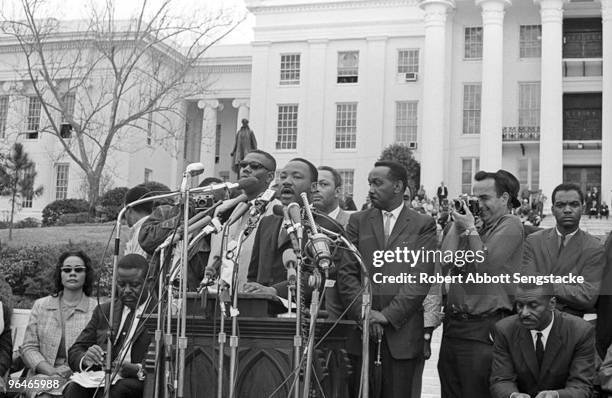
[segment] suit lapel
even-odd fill
[[[373,235],[376,237],[377,243],[377,247],[384,248],[384,234],[382,216],[382,212],[376,208],[371,208],[370,211],[369,220]]]
[[[540,374],[540,379],[544,376],[547,370],[551,368],[553,362],[562,348],[562,345],[560,331],[561,327],[562,319],[558,312],[555,312],[554,317],[554,321],[547,340],[542,365],[542,370],[543,370]]]
[[[532,337],[530,331],[526,329],[520,325],[518,325],[520,343],[519,344],[523,357],[529,369],[533,375],[535,380],[538,380],[539,372],[537,360],[535,353],[535,349]]]
[[[409,225],[409,220],[410,216],[406,206],[403,206],[389,238],[387,246],[389,247],[393,246],[398,238],[402,235],[404,231]]]
[[[549,258],[557,260],[556,259],[558,258],[559,250],[559,240],[556,232],[556,228],[554,227],[549,231],[547,241],[547,248],[549,256]]]

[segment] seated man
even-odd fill
[[[0,301],[0,395],[6,391],[6,387],[4,383],[4,376],[11,367],[12,359],[12,340],[10,323],[11,319],[11,308],[5,303],[7,302]],[[0,300],[9,299],[6,297],[0,297]]]
[[[113,330],[121,330],[114,338],[113,349],[110,354],[113,362],[113,375],[117,374],[122,377],[111,386],[110,398],[137,398],[142,396],[145,376],[143,365],[152,337],[144,328],[138,326],[143,322],[138,318],[145,313],[149,296],[146,281],[149,265],[143,256],[136,254],[128,254],[119,261],[117,271],[117,288],[118,298],[115,302],[113,325]],[[106,363],[105,357],[107,344],[106,339],[108,327],[107,321],[110,313],[110,301],[96,307],[90,321],[68,352],[68,362],[73,371],[100,370]],[[73,381],[67,385],[63,397],[73,398],[90,397],[102,397],[105,389],[85,388]]]
[[[520,284],[516,290],[515,302],[518,314],[503,319],[494,326],[494,343],[493,360],[490,381],[490,390],[493,398],[586,398],[591,397],[595,367],[594,328],[588,322],[569,314],[555,310],[556,301],[552,285]]]
[[[603,201],[601,205],[600,212],[600,217],[603,219],[604,216],[607,220],[609,217],[609,208],[605,201]]]

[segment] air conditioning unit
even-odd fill
[[[405,81],[408,82],[414,82],[418,80],[418,73],[414,72],[407,72],[409,73],[405,73]]]
[[[408,147],[411,149],[417,149],[417,142],[413,141],[409,141],[411,142],[408,142]]]
[[[68,139],[71,138],[72,131],[72,127],[70,123],[61,123],[60,132],[60,137],[64,139]]]

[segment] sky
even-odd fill
[[[203,13],[205,9],[218,10],[222,8],[236,15],[246,15],[247,17],[233,32],[224,39],[222,43],[229,44],[250,42],[253,38],[252,28],[254,24],[254,16],[247,11],[244,0],[174,0],[173,13],[177,16],[192,16],[199,11]],[[86,19],[92,7],[102,7],[107,0],[44,0],[44,10],[41,15],[62,20]],[[136,9],[143,2],[130,0],[115,0],[115,9],[116,19],[128,19],[135,14]],[[21,0],[0,0],[0,5],[4,14],[12,18],[21,15]],[[148,0],[153,8],[164,0]]]

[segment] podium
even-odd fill
[[[293,379],[293,343],[295,332],[295,318],[275,318],[284,308],[276,296],[241,294],[239,298],[238,334],[239,340],[235,398],[287,398]],[[216,397],[218,346],[219,319],[210,314],[215,314],[216,296],[209,296],[203,309],[201,297],[193,292],[188,298],[187,335],[188,339],[185,368],[184,396],[188,398]],[[326,397],[347,398],[349,381],[352,370],[344,347],[347,335],[356,324],[351,321],[340,321],[332,330],[333,320],[317,320],[315,344],[326,334],[325,338],[315,351],[311,397]],[[156,371],[159,376],[164,374],[164,359],[155,365],[155,345],[151,344],[146,365],[147,376],[143,397],[154,397]],[[225,348],[223,397],[227,397],[229,388],[229,362],[230,348],[228,344],[231,331],[231,318],[227,317],[225,324],[225,331],[228,337]],[[156,326],[156,317],[151,317],[147,322],[148,333],[154,334]],[[160,397],[164,397],[163,377],[160,381]],[[174,318],[173,327],[177,326]],[[307,344],[303,341],[302,348]]]

